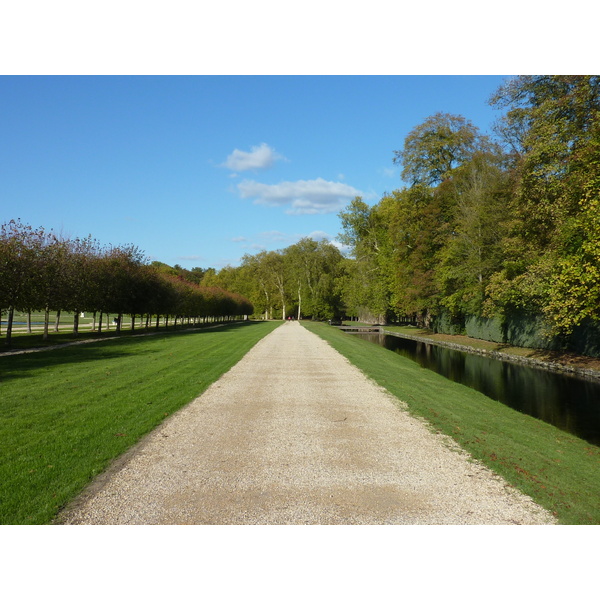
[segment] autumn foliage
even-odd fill
[[[102,330],[102,315],[142,315],[153,316],[172,317],[176,324],[178,319],[215,318],[225,319],[252,314],[253,306],[245,297],[216,287],[205,287],[179,277],[166,274],[146,262],[142,252],[134,246],[102,247],[93,239],[63,239],[42,228],[36,229],[17,220],[13,220],[0,226],[0,310],[7,315],[6,337],[9,344],[14,311],[43,311],[46,315],[44,336],[48,334],[48,312],[69,311],[75,314],[74,332],[77,333],[77,315],[83,311],[99,314],[99,330]]]

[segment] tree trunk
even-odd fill
[[[135,327],[135,317],[137,316],[132,314],[131,317],[131,330],[134,331]]]
[[[79,326],[79,310],[76,310],[74,313],[73,331],[73,335],[76,336],[78,335],[79,331],[78,332]]]
[[[102,320],[103,314],[101,310],[99,314],[98,329],[98,333],[101,333],[102,329]]]
[[[58,332],[59,330],[59,321],[60,323],[61,310],[59,309],[56,314],[54,329],[54,332]]]
[[[47,340],[49,336],[49,307],[46,307],[45,310],[44,321],[43,340]]]
[[[28,309],[27,314],[27,325],[28,333],[30,334],[32,333],[31,324],[31,311],[32,310]]]
[[[95,331],[96,329],[96,317],[97,313],[95,310],[93,313],[93,318],[92,331]]]
[[[123,317],[122,313],[118,313],[117,319],[117,323],[116,328],[117,333],[120,333],[121,329],[122,315]]]
[[[12,327],[14,312],[14,307],[9,307],[7,318],[6,341],[6,347],[10,347],[11,343],[12,331]]]
[[[426,309],[423,319],[423,323],[425,327],[425,328],[429,329],[432,323],[432,316],[429,310],[430,309]]]

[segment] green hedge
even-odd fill
[[[473,316],[468,316],[465,320],[465,325],[466,335],[470,337],[500,343],[504,342],[503,322],[498,318],[493,319]]]
[[[452,317],[446,313],[442,313],[435,318],[432,328],[433,332],[453,335],[464,334],[470,337],[520,347],[568,351],[592,357],[600,357],[600,323],[588,320],[576,328],[571,335],[567,337],[553,336],[549,334],[548,326],[542,316],[523,312],[514,312],[503,319],[499,317],[491,318],[472,316],[466,316],[464,320]]]
[[[600,357],[600,323],[589,320],[575,329],[569,340],[569,346],[572,351],[581,354],[593,357]]]
[[[432,324],[432,329],[435,333],[439,333],[451,335],[461,335],[465,334],[465,327],[463,319],[453,317],[448,313],[443,312],[435,317]]]

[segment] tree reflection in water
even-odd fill
[[[395,352],[451,380],[479,391],[489,397],[515,409],[544,421],[596,445],[600,445],[600,382],[590,381],[571,375],[554,372],[459,351],[444,347],[390,335],[378,334],[354,334]]]

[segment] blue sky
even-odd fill
[[[357,194],[373,205],[385,192],[401,187],[400,168],[392,164],[393,150],[401,149],[407,132],[437,111],[463,115],[486,133],[500,114],[486,103],[505,77],[496,76],[199,76],[0,76],[0,220],[19,219],[34,226],[43,226],[72,237],[91,235],[105,245],[135,244],[148,258],[189,268],[237,265],[244,254],[287,247],[304,236],[332,239],[339,233],[339,212]]]

